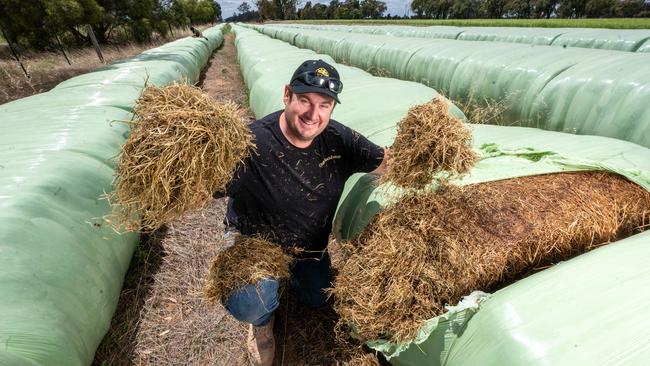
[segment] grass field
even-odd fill
[[[306,20],[286,21],[292,23],[330,24],[363,25],[400,25],[423,26],[439,25],[450,26],[484,26],[507,27],[519,27],[572,28],[598,28],[621,29],[650,29],[650,18],[606,18],[601,19],[450,19],[446,20],[426,19],[386,20],[381,19],[373,20]]]

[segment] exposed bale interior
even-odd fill
[[[420,189],[430,183],[435,175],[443,171],[449,176],[459,175],[468,172],[478,160],[478,156],[474,151],[471,144],[472,136],[471,130],[449,112],[450,102],[446,99],[440,96],[427,103],[410,108],[406,116],[397,124],[397,135],[390,151],[391,161],[387,173],[382,176],[382,182],[389,182],[401,187]]]
[[[131,132],[120,155],[114,184],[115,189],[108,197],[114,208],[111,220],[116,230],[152,231],[189,210],[204,206],[211,198],[214,192],[223,190],[231,179],[238,164],[246,158],[253,147],[252,136],[240,110],[234,103],[216,101],[196,87],[184,84],[174,84],[163,87],[150,86],[144,89],[134,108],[134,118],[131,122]]]
[[[334,283],[335,309],[340,316],[339,327],[353,325],[363,340],[383,338],[399,342],[409,341],[413,338],[422,322],[443,313],[445,304],[454,304],[473,290],[493,291],[535,270],[573,257],[599,246],[642,230],[650,218],[650,193],[620,176],[603,172],[582,172],[531,176],[459,187],[448,185],[437,191],[412,192],[374,217],[361,234],[353,240],[344,244],[347,257]]]
[[[292,260],[291,256],[285,253],[283,249],[278,245],[259,237],[237,235],[234,244],[217,254],[213,260],[204,290],[204,294],[207,300],[212,303],[220,300],[225,301],[230,293],[250,284],[254,284],[265,278],[285,279],[289,277],[289,266]]]

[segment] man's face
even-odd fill
[[[296,140],[304,144],[308,144],[326,128],[328,124],[335,104],[335,100],[329,96],[318,93],[294,94],[289,98],[289,87],[285,85],[284,96],[284,102],[285,106],[284,115],[286,122],[286,132],[291,136],[287,136],[289,140]]]

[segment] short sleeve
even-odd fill
[[[379,167],[383,160],[384,156],[384,149],[381,147],[375,144],[356,131],[347,127],[341,125],[343,128],[342,134],[343,142],[346,152],[346,158],[348,167],[350,174],[361,172],[370,172]]]

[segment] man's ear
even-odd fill
[[[283,101],[286,107],[289,104],[290,100],[290,89],[289,85],[285,85],[283,95]]]

